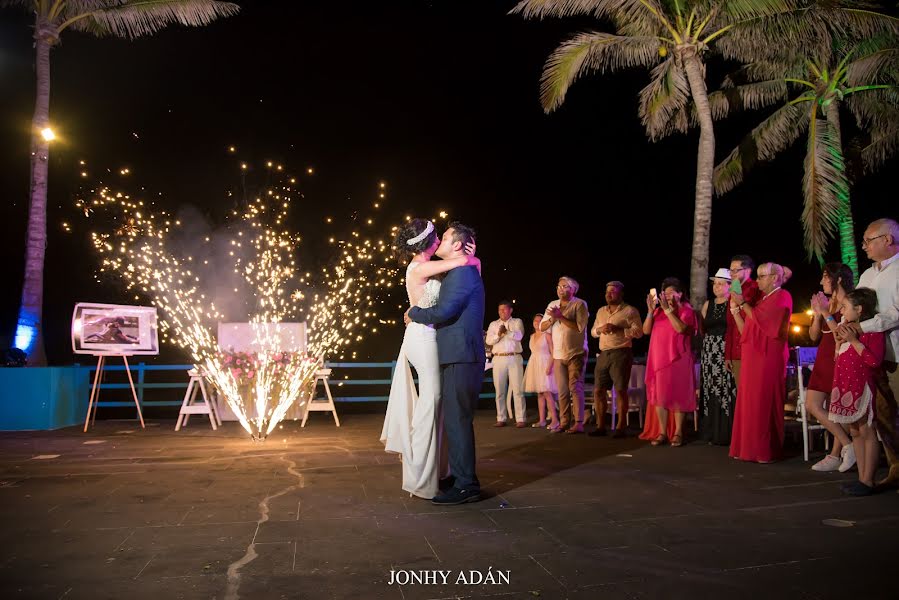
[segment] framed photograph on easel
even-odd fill
[[[77,354],[106,355],[155,355],[159,354],[158,337],[157,309],[153,307],[86,303],[77,303],[74,309],[72,323],[72,342],[73,352]]]
[[[90,354],[98,358],[84,429],[86,433],[89,425],[95,421],[99,395],[99,387],[107,357],[118,356],[124,361],[125,367],[141,427],[145,427],[139,402],[128,362],[128,356],[137,355],[155,355],[159,354],[157,309],[152,307],[88,303],[77,303],[73,313],[71,334],[73,352],[77,354]]]

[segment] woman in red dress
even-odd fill
[[[741,334],[742,364],[737,396],[730,456],[737,459],[762,463],[773,462],[781,457],[784,434],[785,375],[788,352],[787,341],[789,322],[792,311],[792,299],[789,293],[781,287],[792,273],[776,263],[766,263],[758,267],[757,280],[762,297],[754,307],[744,304],[743,298],[737,294],[731,294],[731,310]]]
[[[825,402],[830,397],[833,387],[834,373],[837,350],[834,335],[841,320],[840,306],[847,293],[854,289],[854,279],[852,271],[847,265],[837,262],[825,264],[821,281],[822,291],[811,298],[811,307],[814,313],[809,331],[810,340],[818,343],[818,350],[811,376],[807,385],[806,402],[808,410],[825,429],[833,435],[834,441],[830,453],[812,466],[812,470],[824,472],[835,471],[846,472],[855,465],[856,459],[853,445],[847,433],[841,425],[830,420]]]

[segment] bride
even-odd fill
[[[429,325],[411,323],[406,329],[394,372],[385,419],[380,439],[385,445],[385,451],[401,454],[403,468],[402,489],[418,497],[430,499],[439,493],[440,442],[442,423],[440,404],[440,376],[435,328]],[[475,266],[480,270],[480,260],[474,257],[475,245],[466,246],[467,256],[459,258],[431,261],[440,241],[430,220],[413,219],[400,228],[394,243],[397,255],[401,262],[409,261],[405,279],[410,305],[428,308],[436,305],[440,289],[439,275],[458,267]],[[417,372],[420,387],[416,393],[411,367]]]

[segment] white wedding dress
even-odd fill
[[[440,376],[435,328],[431,326],[411,322],[406,328],[393,377],[385,419],[380,439],[385,445],[385,451],[401,454],[403,472],[402,489],[417,496],[429,499],[437,495],[441,461],[440,451],[442,422],[440,407]],[[436,305],[440,289],[440,280],[430,279],[425,283],[422,295],[415,305],[422,308],[429,308]],[[411,306],[414,296],[409,281],[410,272],[421,263],[413,262],[407,267],[406,284]],[[418,392],[415,387],[411,367],[417,372],[419,384]]]

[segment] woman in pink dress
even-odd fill
[[[781,287],[791,275],[790,270],[774,263],[765,263],[758,268],[757,279],[762,298],[754,307],[747,305],[739,294],[731,294],[731,310],[741,334],[742,354],[741,376],[739,380],[730,456],[737,459],[762,463],[773,462],[781,457],[784,434],[785,375],[788,352],[787,337],[792,308],[792,299],[789,293]]]
[[[640,439],[651,440],[652,445],[657,446],[670,440],[671,445],[677,447],[683,443],[683,427],[684,413],[696,411],[696,392],[694,362],[691,346],[691,339],[697,328],[695,312],[689,303],[683,285],[676,278],[666,278],[662,284],[662,293],[657,298],[651,294],[647,297],[648,314],[643,325],[643,332],[650,337],[645,379],[647,400],[647,417]]]

